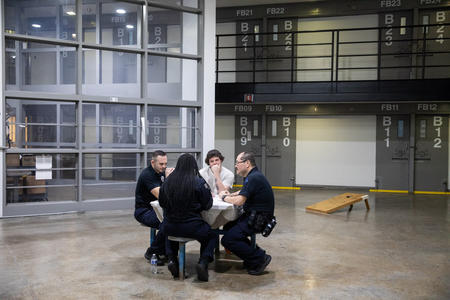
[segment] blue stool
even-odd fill
[[[150,226],[150,247],[153,242],[155,238],[156,234],[156,230],[155,228],[151,228]]]
[[[174,241],[179,243],[179,256],[178,254],[179,267],[180,279],[184,281],[185,275],[185,244],[190,241],[192,241],[195,239],[181,237],[169,236],[168,237],[169,241]]]
[[[150,230],[150,240],[149,238],[150,245],[150,247],[153,242],[155,238],[157,229],[150,227],[149,226]],[[143,226],[145,227],[149,227],[148,226],[141,223],[139,224]]]

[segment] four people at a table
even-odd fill
[[[250,152],[243,152],[238,155],[235,166],[237,174],[244,177],[243,187],[240,191],[230,194],[229,190],[234,180],[234,174],[221,165],[225,157],[216,149],[209,151],[205,160],[208,166],[199,171],[194,157],[189,154],[183,154],[178,160],[175,170],[167,170],[167,157],[163,151],[155,151],[150,166],[144,170],[139,178],[136,190],[136,205],[135,216],[138,221],[148,226],[159,229],[157,236],[145,255],[148,260],[154,252],[158,255],[165,254],[169,259],[168,267],[174,278],[179,276],[177,257],[178,244],[167,240],[169,235],[196,239],[201,243],[200,258],[196,267],[198,279],[202,281],[208,281],[208,264],[213,261],[215,244],[218,234],[202,218],[200,212],[212,208],[212,196],[218,195],[225,201],[245,208],[242,216],[224,226],[225,233],[222,239],[223,246],[231,251],[244,261],[244,266],[250,275],[261,275],[271,260],[271,256],[259,247],[253,248],[248,237],[255,233],[260,233],[267,222],[272,218],[274,211],[274,196],[270,185],[265,177],[256,167],[254,155]],[[162,226],[149,203],[159,197],[159,204],[164,210],[164,218]],[[159,260],[159,264],[164,263]]]

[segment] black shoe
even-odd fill
[[[248,274],[253,275],[261,275],[263,274],[265,269],[269,264],[271,261],[271,256],[269,255],[265,255],[264,262],[259,266],[254,269],[248,270]]]
[[[159,258],[164,264],[167,263],[168,263],[169,259],[166,255],[160,255]]]
[[[178,262],[175,260],[170,260],[168,263],[168,268],[174,278],[178,278],[179,276],[179,269]]]
[[[152,252],[150,246],[146,251],[144,255],[145,259],[147,259],[149,262],[151,259],[151,257],[153,253]]]
[[[245,269],[249,269],[249,265],[244,261],[243,260],[242,268]]]
[[[199,262],[196,266],[197,276],[198,276],[198,280],[202,281],[206,281],[207,283],[209,275],[208,274],[208,263],[203,262]]]
[[[151,256],[152,258],[153,253],[150,247],[146,250],[146,253],[144,255],[145,259],[148,259],[146,260],[151,261]],[[160,258],[158,254],[156,254],[157,260],[157,266],[164,266],[164,260]]]

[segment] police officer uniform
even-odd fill
[[[160,187],[165,178],[164,173],[157,173],[151,165],[143,170],[139,177],[136,187],[135,196],[135,210],[134,215],[137,221],[147,226],[158,229],[160,229],[156,235],[154,240],[146,254],[146,259],[151,259],[147,257],[154,253],[158,255],[165,254],[165,236],[160,222],[157,217],[155,212],[149,203],[158,199],[150,192],[155,188]]]
[[[160,192],[159,199],[160,206],[164,209],[164,228],[167,235],[180,237],[193,238],[200,242],[201,246],[200,251],[200,262],[202,259],[209,263],[213,261],[215,245],[218,235],[203,219],[201,215],[201,211],[211,209],[213,201],[210,189],[203,178],[197,178],[196,181],[195,193],[191,199],[186,199],[186,203],[189,203],[188,207],[169,207],[168,200],[165,190],[165,185],[162,185]],[[177,252],[178,243],[170,243],[170,247],[167,251],[170,259],[173,254]]]
[[[259,247],[253,248],[248,237],[255,233],[259,233],[253,227],[248,225],[251,212],[254,211],[258,214],[261,214],[273,216],[274,210],[274,195],[271,186],[263,174],[255,166],[244,179],[244,183],[239,195],[245,196],[246,200],[244,204],[244,214],[236,220],[223,227],[226,231],[221,241],[223,246],[228,249],[239,257],[244,260],[244,265],[249,271],[257,269],[266,262],[268,258],[265,251]]]

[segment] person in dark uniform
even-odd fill
[[[263,174],[257,169],[255,161],[254,154],[250,152],[242,152],[237,157],[235,165],[237,174],[244,177],[244,182],[241,190],[231,194],[225,191],[219,194],[223,201],[231,203],[238,206],[243,206],[244,212],[237,220],[229,223],[223,227],[226,231],[221,241],[222,245],[242,259],[250,275],[261,275],[271,260],[271,256],[259,247],[253,248],[248,237],[255,233],[260,233],[273,216],[274,210],[274,195],[271,186]]]
[[[150,204],[150,202],[158,199],[160,187],[165,178],[173,169],[167,167],[167,156],[165,152],[158,150],[152,154],[151,166],[149,166],[142,171],[137,182],[135,194],[135,210],[134,215],[137,221],[147,226],[154,228],[159,229],[151,246],[146,251],[144,257],[148,260],[150,260],[152,255],[156,254],[158,261],[158,265],[163,265],[164,263],[159,256],[165,254],[165,242],[166,238],[162,229],[161,224],[157,217],[155,212]]]
[[[211,209],[213,201],[210,189],[204,179],[200,177],[198,167],[195,158],[189,154],[182,154],[178,160],[174,171],[167,179],[162,186],[159,195],[159,204],[164,210],[164,230],[167,235],[197,239],[201,244],[199,261],[196,267],[197,274],[200,281],[208,281],[208,264],[213,261],[215,245],[218,235],[202,218],[201,211]],[[179,273],[176,253],[178,243],[170,242],[167,252],[169,257],[169,261],[168,268],[174,277],[178,277]]]

